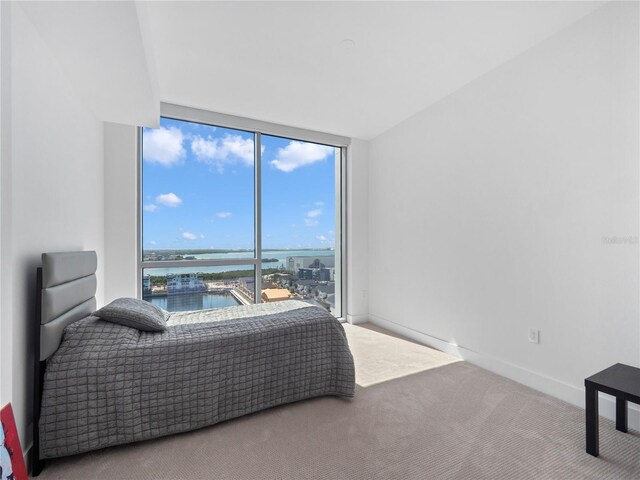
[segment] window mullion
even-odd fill
[[[252,258],[248,259],[244,258],[230,258],[232,259],[216,260],[185,260],[171,261],[167,260],[157,261],[143,261],[141,264],[141,268],[175,268],[192,267],[225,266],[248,265],[254,265],[258,262]]]
[[[254,171],[255,177],[254,184],[255,214],[254,219],[255,243],[255,257],[257,261],[255,269],[255,303],[261,303],[262,279],[262,246],[261,242],[262,236],[262,213],[261,204],[262,204],[261,191],[261,132],[254,132],[254,146],[255,150],[254,157]]]

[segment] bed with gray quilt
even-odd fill
[[[343,328],[339,321],[323,309],[296,300],[277,303],[234,307],[194,312],[165,313],[166,328],[162,331],[144,331],[90,315],[74,321],[65,327],[59,347],[47,360],[42,390],[39,424],[39,458],[53,458],[192,430],[279,405],[324,395],[350,397],[354,396],[354,365]]]

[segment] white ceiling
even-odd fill
[[[604,2],[260,2],[136,2],[19,2],[23,9],[99,119],[152,126],[157,123],[159,100],[203,109],[351,137],[371,139],[600,7]]]
[[[560,30],[601,6],[601,2],[154,2],[147,4],[149,31],[157,68],[160,96],[163,101],[369,140]],[[354,40],[355,46],[343,45],[345,39]]]

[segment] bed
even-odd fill
[[[36,341],[41,362],[36,362],[36,371],[33,474],[40,472],[43,459],[70,455],[111,446],[145,440],[199,428],[282,404],[324,395],[352,398],[355,386],[353,361],[341,323],[323,309],[297,301],[235,307],[193,312],[166,314],[166,330],[159,332],[149,332],[94,317],[97,261],[95,252],[44,253],[38,275],[40,336]]]

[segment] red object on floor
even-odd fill
[[[0,420],[2,431],[0,434],[0,469],[6,470],[8,466],[4,463],[10,459],[10,466],[12,470],[14,480],[27,480],[28,477],[16,426],[11,404],[9,403],[0,410]],[[0,478],[6,478],[6,471],[0,472]]]

